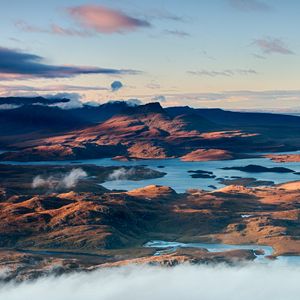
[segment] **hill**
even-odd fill
[[[159,103],[151,103],[132,107],[125,102],[116,102],[101,105],[97,107],[86,105],[80,108],[66,110],[56,107],[41,105],[24,105],[15,109],[0,111],[0,145],[21,151],[2,154],[0,160],[54,160],[117,157],[121,159],[145,159],[179,157],[198,152],[196,160],[211,159],[198,156],[208,149],[214,149],[219,153],[230,153],[232,158],[239,157],[243,154],[254,152],[270,152],[296,150],[300,148],[300,118],[295,116],[269,114],[232,112],[215,109],[195,109],[188,107],[163,108]]]

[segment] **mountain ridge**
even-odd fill
[[[239,158],[241,153],[263,151],[275,152],[280,151],[296,150],[300,148],[300,129],[300,117],[268,114],[268,119],[265,114],[251,113],[241,113],[249,119],[244,125],[239,121],[240,113],[220,110],[194,109],[189,107],[179,108],[164,108],[157,102],[132,107],[125,102],[103,104],[96,108],[86,107],[66,110],[56,107],[33,105],[11,110],[1,111],[3,118],[0,122],[1,142],[12,149],[17,149],[22,151],[0,154],[0,160],[42,160],[98,158],[107,157],[124,157],[128,159],[146,159],[180,157],[188,154],[197,150],[211,149],[228,151]],[[18,123],[21,119],[21,134],[18,130]],[[15,116],[21,116],[16,121]],[[26,137],[26,130],[30,135]],[[8,133],[10,138],[5,139]],[[85,110],[89,112],[85,116]]]

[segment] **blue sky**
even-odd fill
[[[160,98],[163,105],[190,105],[198,107],[222,107],[231,109],[300,110],[300,90],[299,86],[300,64],[300,40],[298,31],[300,27],[300,0],[212,0],[208,1],[192,0],[157,0],[73,1],[1,0],[1,27],[0,46],[4,53],[0,54],[0,95],[26,94],[75,93],[80,95],[83,101],[96,101],[103,102],[114,99],[138,99],[145,102]],[[48,66],[76,66],[70,73],[45,75],[28,73],[21,68],[8,68],[4,63],[8,51],[38,55],[43,64]],[[111,91],[110,86],[113,81],[121,81],[123,86],[118,90]],[[103,74],[102,68],[115,71]]]

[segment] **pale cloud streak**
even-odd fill
[[[0,92],[48,92],[69,91],[105,91],[109,90],[109,89],[105,87],[95,86],[86,86],[74,85],[61,84],[57,85],[36,86],[24,85],[0,85]]]
[[[258,72],[252,69],[228,69],[219,71],[213,70],[209,70],[191,71],[187,71],[188,74],[198,76],[216,77],[219,76],[232,77],[238,75],[257,75],[258,73]]]
[[[228,109],[271,110],[278,110],[287,111],[290,106],[300,112],[300,90],[263,90],[259,91],[253,90],[237,90],[233,91],[207,92],[179,93],[163,93],[165,101],[162,104],[167,107],[170,106],[183,106],[188,105],[194,107],[199,107],[216,108],[216,107]],[[129,95],[129,97],[135,97],[142,100],[145,103],[153,101],[152,99],[157,95],[154,94],[150,94],[146,95]]]
[[[19,29],[25,32],[38,33],[44,33],[57,35],[62,36],[68,36],[75,37],[73,36],[84,37],[88,37],[92,35],[92,32],[91,32],[87,30],[82,30],[67,28],[65,28],[59,25],[55,24],[51,24],[49,28],[44,28],[32,25],[24,21],[17,21],[16,23],[15,21],[15,26]]]
[[[253,42],[253,44],[259,48],[264,54],[272,54],[277,53],[275,54],[291,55],[296,54],[290,49],[289,49],[282,39],[276,38],[269,37],[265,38],[255,39]]]
[[[75,22],[74,28],[67,28],[53,22],[49,27],[44,27],[33,25],[23,20],[16,21],[15,26],[19,29],[25,32],[40,33],[44,33],[63,36],[76,37],[88,37],[100,34],[128,33],[139,29],[152,27],[152,20],[165,20],[175,22],[187,22],[184,18],[164,10],[159,10],[159,9],[134,13],[139,17],[130,15],[120,10],[111,8],[101,5],[81,5],[79,6],[72,6],[65,9],[70,20]],[[180,37],[185,37],[190,36],[190,34],[181,30],[166,30],[162,33]]]
[[[180,30],[166,30],[165,29],[164,34],[177,37],[182,38],[190,37],[191,35],[187,32]]]
[[[258,0],[227,0],[232,7],[238,10],[246,12],[256,11],[261,12],[265,12],[272,11],[272,7],[266,3],[262,1]]]

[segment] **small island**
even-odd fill
[[[251,164],[246,166],[241,166],[225,167],[221,169],[226,170],[235,170],[250,173],[294,173],[295,171],[291,169],[283,167],[266,167],[257,165],[253,165]]]

